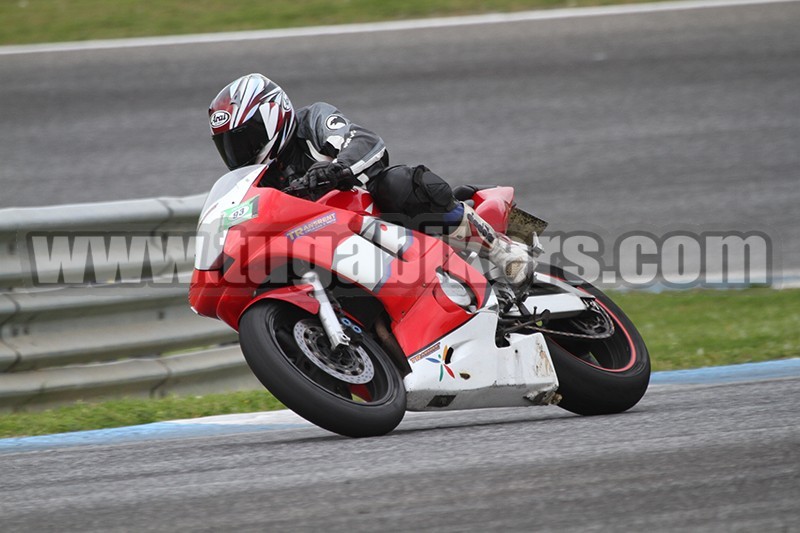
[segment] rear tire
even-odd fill
[[[402,378],[389,357],[378,344],[366,335],[341,354],[334,353],[317,317],[287,303],[274,301],[264,301],[256,304],[245,312],[240,321],[240,344],[246,360],[252,371],[265,387],[286,406],[307,420],[332,432],[351,437],[365,437],[383,435],[393,430],[403,418],[406,406],[406,397]]]
[[[598,415],[624,412],[637,404],[647,390],[651,370],[649,353],[641,335],[628,317],[607,295],[589,283],[556,267],[550,266],[550,274],[568,281],[582,290],[592,295],[612,320],[615,332],[611,337],[601,340],[572,340],[557,336],[545,335],[548,346],[559,381],[559,393],[563,396],[559,406],[574,413],[582,415]]]

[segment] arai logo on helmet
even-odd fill
[[[231,118],[231,116],[229,112],[222,110],[213,113],[210,118],[210,124],[212,128],[218,128],[223,126],[228,123]]]

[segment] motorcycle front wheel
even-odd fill
[[[642,336],[627,315],[603,292],[588,282],[550,265],[550,274],[567,281],[581,290],[595,297],[598,312],[583,319],[554,321],[547,327],[564,331],[567,335],[545,335],[552,360],[559,379],[559,393],[563,397],[558,406],[574,413],[582,415],[595,415],[619,413],[627,410],[637,404],[647,390],[651,371],[649,354]],[[583,334],[603,329],[603,321],[611,323],[612,327],[604,326],[614,333],[602,339],[588,339],[577,337],[569,337],[569,333]]]
[[[402,421],[406,406],[406,397],[402,378],[390,358],[378,344],[368,336],[348,331],[356,339],[348,346],[333,350],[318,318],[290,304],[276,301],[265,301],[256,304],[245,312],[240,321],[240,344],[247,363],[255,375],[268,390],[287,407],[309,421],[332,432],[351,437],[366,437],[382,435],[391,431]]]

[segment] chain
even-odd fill
[[[553,336],[589,340],[602,340],[610,337],[614,335],[615,331],[614,325],[612,320],[602,307],[592,302],[591,309],[599,314],[604,320],[607,326],[607,330],[601,333],[577,333],[557,330],[535,325],[535,324],[541,317],[535,317],[528,323],[521,323],[504,330],[503,333],[508,333],[526,328],[541,333]]]

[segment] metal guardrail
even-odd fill
[[[42,407],[75,400],[128,396],[161,396],[169,394],[193,394],[259,388],[235,343],[237,334],[220,322],[196,316],[188,307],[187,292],[194,250],[184,246],[173,246],[194,231],[204,195],[181,198],[164,198],[38,208],[0,209],[0,411]],[[68,235],[80,237],[83,248],[70,241],[56,242]],[[89,257],[91,276],[85,276],[87,264],[82,258]],[[74,261],[62,261],[66,255]]]

